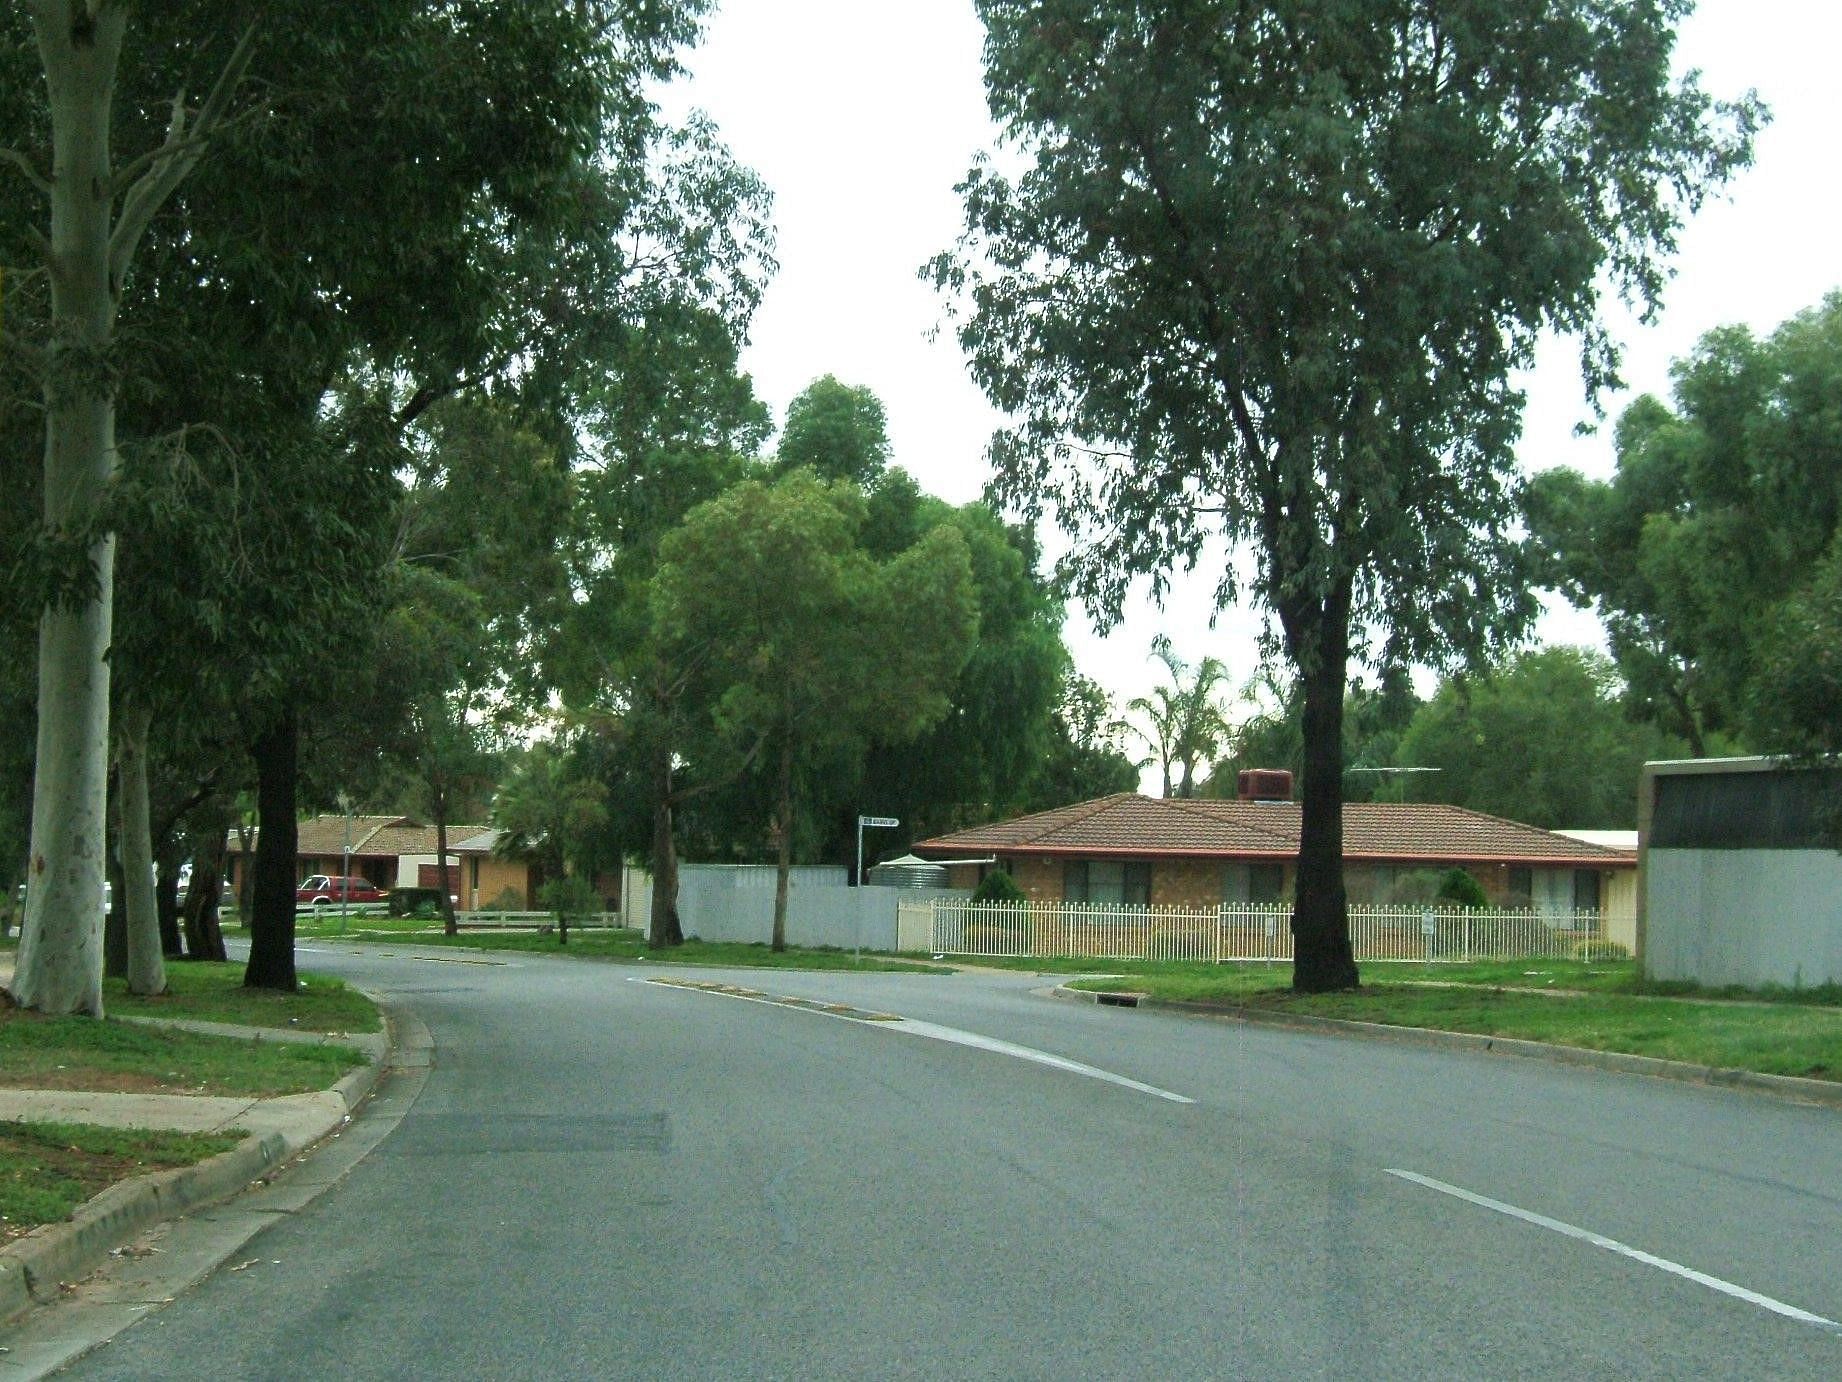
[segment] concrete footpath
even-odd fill
[[[189,1167],[151,1173],[114,1184],[83,1206],[66,1222],[42,1226],[0,1248],[0,1325],[15,1320],[32,1306],[58,1300],[63,1285],[87,1275],[114,1251],[146,1228],[234,1194],[346,1125],[402,1042],[387,1013],[384,1033],[340,1036],[214,1023],[178,1022],[169,1025],[217,1034],[266,1040],[347,1044],[363,1052],[367,1060],[327,1090],[270,1098],[258,1098],[0,1088],[0,1121],[49,1121],[196,1132],[242,1130],[248,1134],[235,1148]],[[0,966],[0,987],[11,980],[10,962]]]

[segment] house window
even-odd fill
[[[1507,871],[1507,889],[1506,904],[1511,907],[1533,907],[1533,868],[1512,866]]]
[[[1248,899],[1249,903],[1264,904],[1277,903],[1283,899],[1284,889],[1284,865],[1276,861],[1264,861],[1248,864]]]
[[[1576,911],[1598,911],[1601,907],[1601,876],[1599,871],[1580,869],[1573,872],[1573,906]]]
[[[1063,897],[1065,901],[1111,905],[1148,905],[1150,900],[1150,864],[1144,861],[1070,860],[1063,865]]]

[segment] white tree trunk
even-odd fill
[[[117,285],[110,281],[112,173],[109,139],[113,87],[125,19],[120,4],[40,0],[30,8],[49,93],[53,142],[48,254],[55,334],[46,386],[45,521],[51,532],[69,535],[88,530],[116,463],[111,361]],[[107,536],[92,541],[87,553],[96,581],[90,596],[47,607],[40,620],[37,750],[27,904],[12,993],[19,1005],[57,1014],[102,1011],[102,891],[106,826],[110,628],[114,542]]]
[[[110,149],[111,106],[128,11],[126,0],[25,0],[46,79],[52,137],[52,172],[47,191],[51,224],[44,252],[51,293],[53,335],[46,378],[45,525],[51,534],[71,540],[91,536],[85,553],[94,581],[90,589],[53,602],[40,616],[37,749],[27,903],[11,996],[19,1005],[54,1014],[102,1012],[101,904],[106,834],[106,778],[109,742],[109,678],[114,540],[98,533],[98,510],[116,466],[114,329],[123,280],[145,225],[196,161],[249,60],[253,30],[243,36],[195,120],[177,99],[166,141],[131,187],[117,188]]]
[[[117,730],[122,862],[124,877],[128,990],[135,995],[150,996],[165,992],[166,982],[156,899],[148,787],[147,740],[152,716],[144,709],[132,706],[122,714]]]

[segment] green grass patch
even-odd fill
[[[66,1221],[79,1206],[110,1185],[134,1175],[191,1165],[234,1147],[245,1133],[200,1134],[55,1123],[0,1122],[0,1242],[15,1238],[38,1225]]]
[[[849,950],[825,948],[794,948],[775,954],[766,943],[753,944],[688,941],[681,946],[658,952],[650,950],[641,931],[602,928],[590,930],[572,929],[566,945],[554,934],[545,935],[530,931],[465,931],[453,938],[437,932],[409,936],[370,931],[349,933],[347,939],[371,942],[391,942],[553,955],[580,959],[636,963],[653,962],[690,966],[820,970],[851,970],[943,974],[954,972],[949,968],[915,960],[895,959],[876,952],[863,952],[860,964]]]
[[[344,1046],[277,1042],[204,1035],[108,1019],[49,1017],[12,1008],[0,1009],[0,1084],[12,1087],[131,1092],[153,1092],[262,1097],[327,1089],[364,1057]]]
[[[1842,1079],[1842,1010],[1813,1001],[1822,991],[1778,991],[1740,998],[1731,991],[1685,997],[1655,996],[1629,962],[1613,965],[1560,961],[1464,965],[1367,965],[1363,990],[1346,994],[1296,995],[1290,990],[1290,966],[1183,966],[1180,972],[1119,971],[1121,979],[1076,981],[1070,986],[1088,990],[1126,987],[1164,1001],[1229,1004],[1339,1019],[1532,1040],[1574,1047],[1649,1056],[1707,1066],[1824,1079]]]
[[[187,961],[166,962],[167,993],[149,998],[128,994],[124,980],[105,980],[104,1011],[116,1015],[209,1021],[320,1032],[377,1032],[380,1028],[378,1009],[369,999],[334,978],[304,975],[295,993],[244,987],[243,965]]]

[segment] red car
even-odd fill
[[[385,894],[369,881],[361,877],[315,875],[307,878],[296,890],[297,905],[325,906],[341,902],[360,903],[384,901]]]

